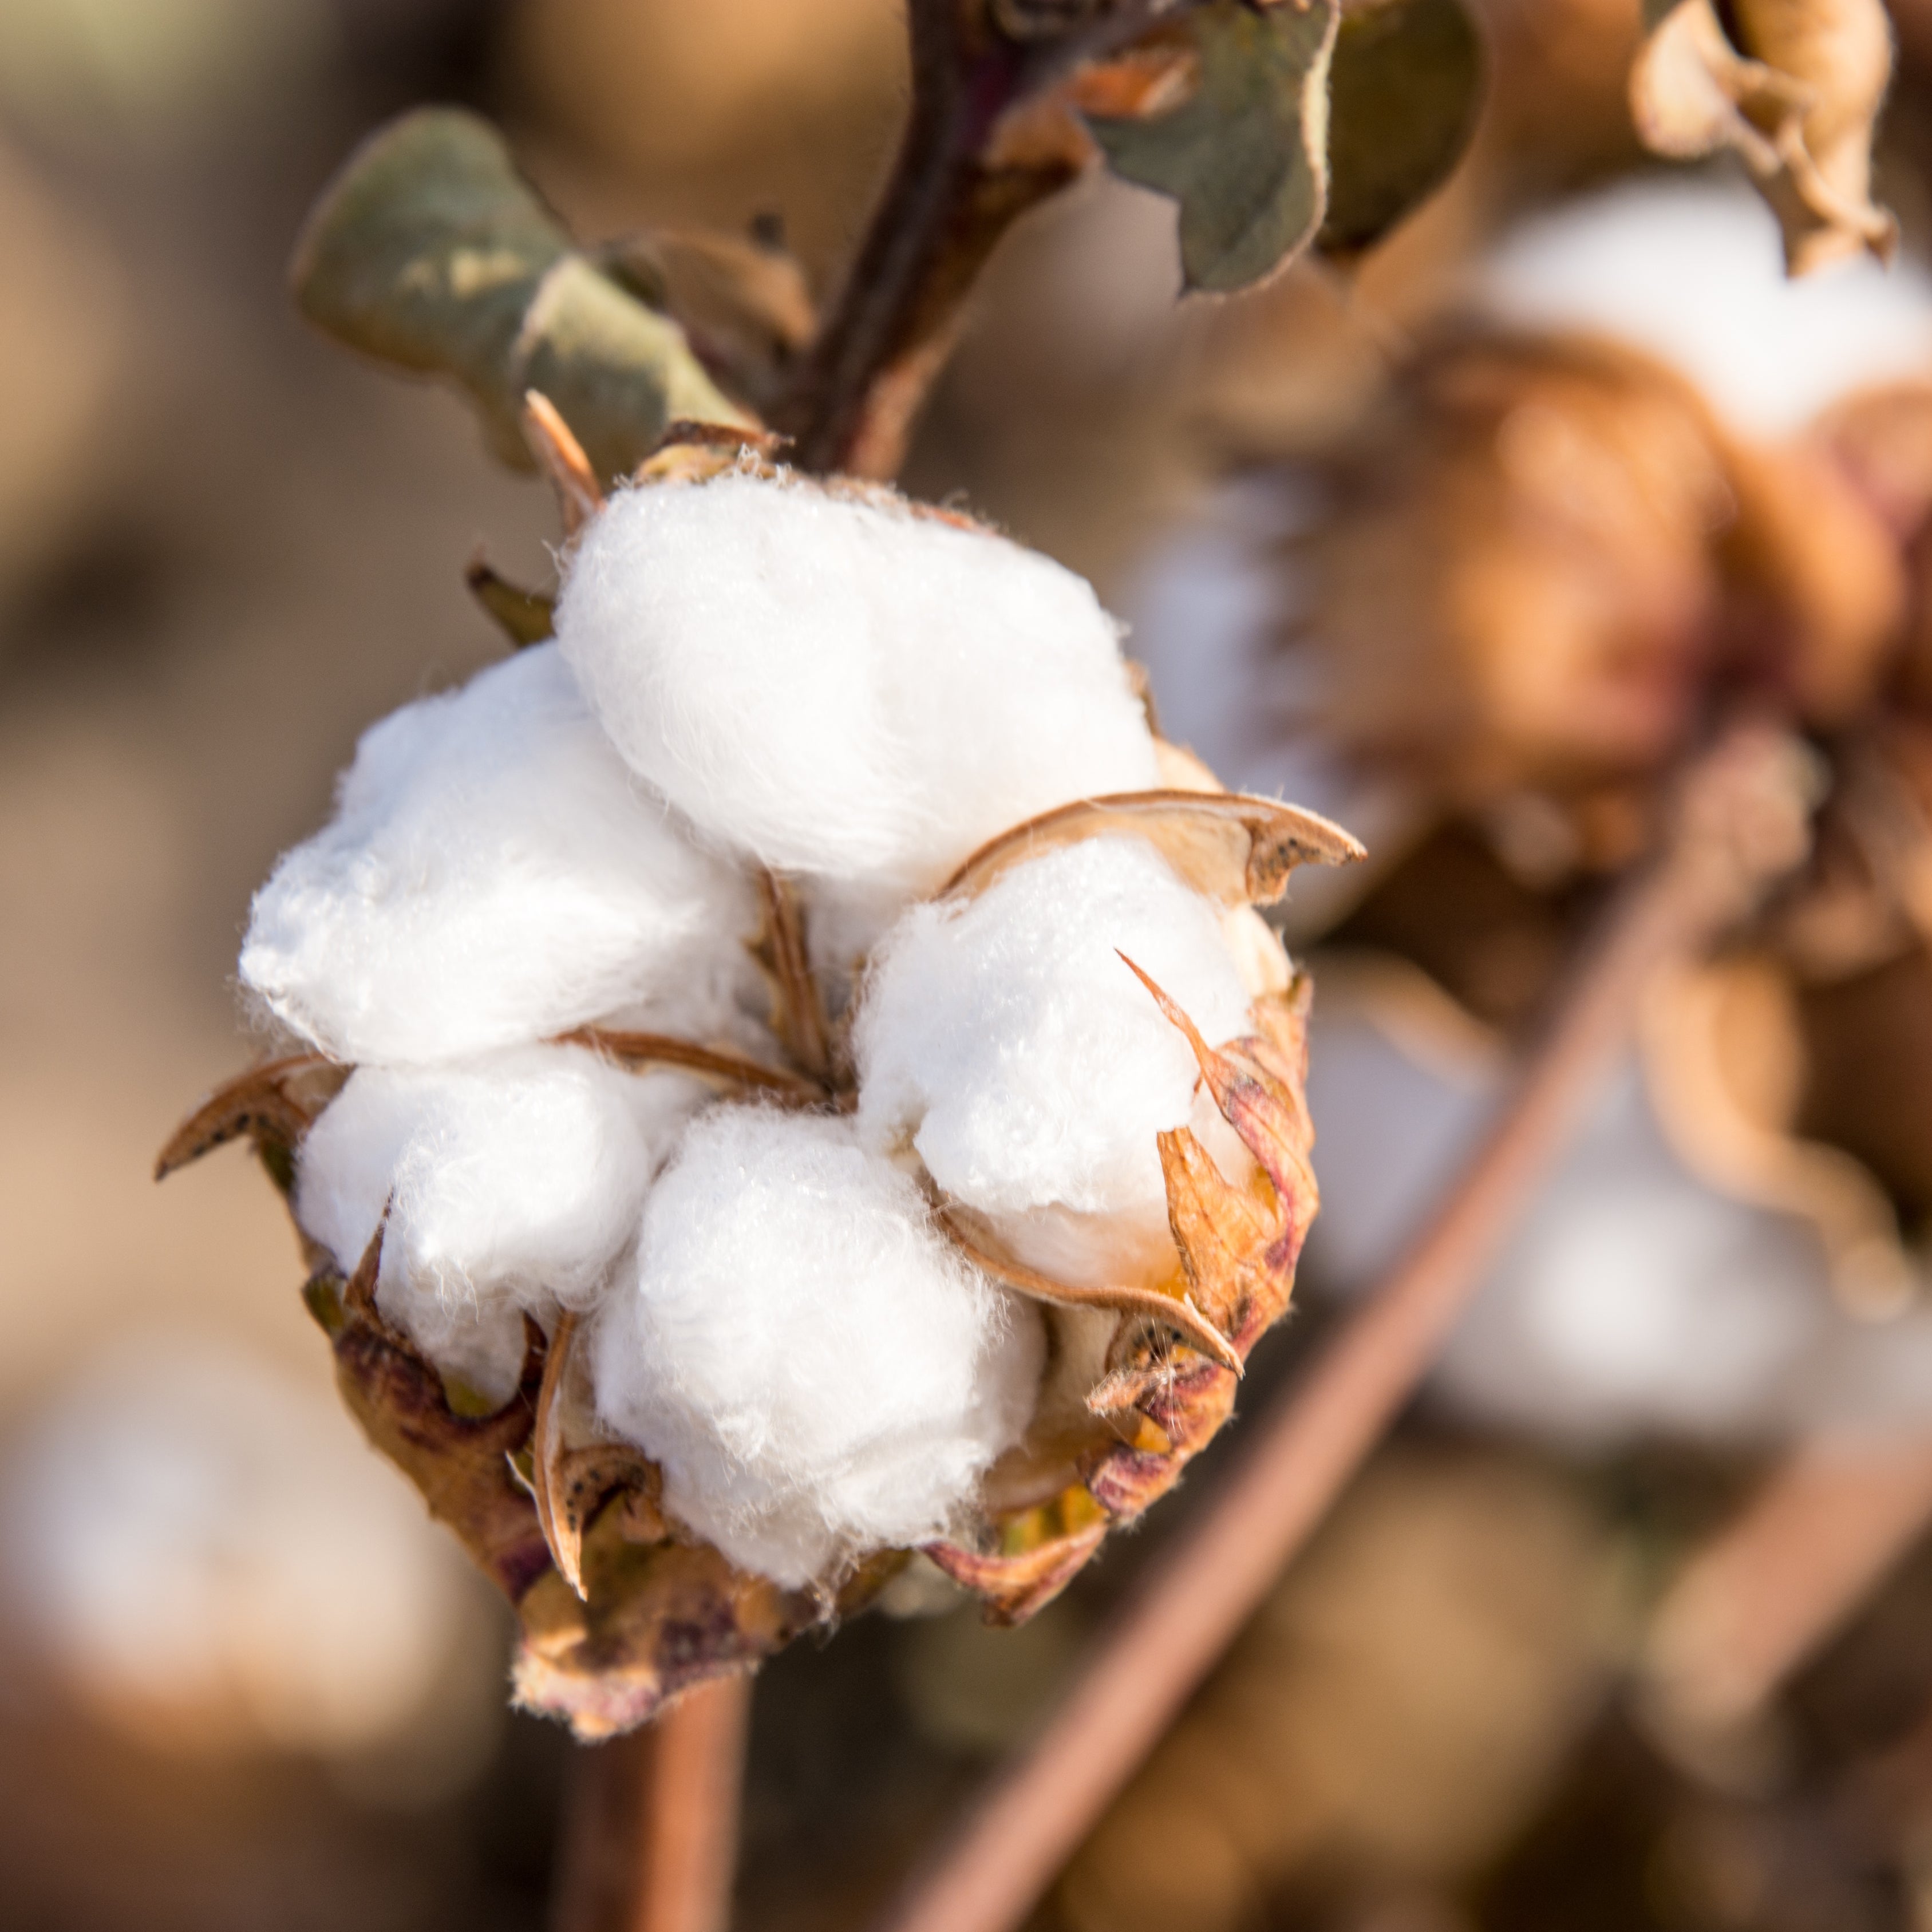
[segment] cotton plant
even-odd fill
[[[554,635],[373,726],[340,781],[330,824],[284,856],[256,896],[240,960],[242,985],[298,1048],[224,1088],[183,1127],[164,1165],[246,1131],[285,1189],[350,1404],[520,1606],[519,1696],[598,1735],[864,1602],[916,1550],[1012,1620],[1047,1601],[1117,1524],[1138,1515],[1226,1418],[1246,1354],[1283,1309],[1315,1202],[1303,1090],[1306,985],[1257,914],[1300,862],[1354,856],[1348,836],[1293,807],[1227,793],[1151,730],[1112,619],[1081,578],[986,529],[878,488],[806,478],[725,430],[676,444],[584,518],[566,551]]]

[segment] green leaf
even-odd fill
[[[1327,81],[1340,0],[1282,0],[1263,8],[1241,0],[1210,0],[1184,20],[1198,63],[1198,82],[1190,100],[1168,113],[1148,119],[1089,117],[1088,125],[1116,174],[1179,200],[1181,260],[1187,289],[1229,293],[1271,274],[1303,249],[1321,227],[1326,200]]]
[[[291,268],[291,283],[302,311],[326,332],[355,347],[407,370],[454,380],[477,403],[492,447],[506,462],[529,466],[518,419],[525,390],[539,388],[559,409],[603,478],[628,475],[676,418],[749,424],[750,419],[716,388],[677,326],[598,270],[519,172],[500,134],[485,120],[460,110],[434,109],[413,112],[377,132],[352,156],[308,219]]]
[[[1484,62],[1481,40],[1461,0],[1345,0],[1329,75],[1328,202],[1318,242],[1324,251],[1347,254],[1368,248],[1442,184],[1462,154],[1473,130],[1481,94]]]

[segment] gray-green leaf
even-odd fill
[[[1329,74],[1328,202],[1319,239],[1324,250],[1346,254],[1367,248],[1442,184],[1460,156],[1474,128],[1482,86],[1483,58],[1480,39],[1461,0],[1346,0]]]
[[[502,136],[487,121],[458,110],[413,112],[377,132],[352,156],[312,214],[298,245],[290,274],[298,304],[313,322],[350,345],[410,370],[454,379],[477,402],[493,449],[507,462],[528,466],[518,416],[525,390],[539,388],[561,412],[602,478],[628,475],[676,418],[749,424],[751,419],[718,391],[691,352],[682,329],[599,272],[517,170]]]
[[[1282,0],[1262,8],[1240,0],[1210,0],[1184,18],[1198,62],[1198,86],[1184,105],[1150,119],[1089,118],[1088,124],[1114,172],[1129,181],[1174,196],[1180,203],[1180,252],[1187,288],[1229,293],[1271,274],[1305,248],[1322,226],[1326,201],[1328,73],[1336,29],[1339,0]]]

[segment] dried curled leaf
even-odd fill
[[[1741,156],[1781,224],[1790,272],[1798,275],[1863,248],[1888,260],[1898,240],[1896,220],[1870,199],[1871,151],[1876,122],[1889,81],[1893,56],[1890,26],[1881,0],[1648,0],[1649,34],[1631,74],[1631,102],[1640,135],[1655,154],[1688,159],[1728,149]]]
[[[500,134],[479,117],[452,109],[413,112],[377,132],[351,157],[313,212],[298,244],[290,274],[296,301],[310,320],[351,346],[410,370],[454,379],[477,402],[494,452],[519,468],[530,465],[518,421],[526,391],[534,388],[550,398],[604,480],[628,474],[679,417],[730,422],[742,414],[715,386],[676,322],[649,307],[574,248],[568,232],[519,173]]]
[[[1276,801],[1244,794],[1174,790],[1108,795],[1057,808],[1003,833],[970,856],[944,888],[940,897],[977,897],[1011,867],[1059,847],[1110,833],[1139,837],[1150,842],[1192,889],[1223,905],[1268,904],[1280,898],[1294,868],[1304,863],[1352,863],[1365,856],[1359,842],[1328,820]]]
[[[422,1494],[432,1516],[452,1528],[476,1562],[514,1604],[519,1601],[551,1563],[531,1496],[514,1472],[511,1459],[524,1450],[532,1433],[546,1353],[542,1333],[526,1320],[526,1352],[518,1390],[500,1409],[479,1418],[461,1416],[452,1408],[441,1376],[409,1340],[383,1320],[374,1299],[383,1236],[380,1228],[353,1275],[346,1282],[332,1269],[311,1279],[305,1299],[332,1341],[341,1395],[372,1445],[398,1466]]]
[[[308,1127],[344,1085],[352,1070],[316,1053],[303,1053],[265,1063],[218,1087],[175,1130],[158,1155],[154,1177],[158,1182],[222,1144],[245,1135],[252,1140],[258,1156],[285,1196],[293,1184],[293,1153]]]
[[[926,1552],[942,1568],[981,1595],[996,1622],[1022,1622],[1058,1593],[1097,1549],[1110,1525],[1132,1520],[1167,1490],[1232,1413],[1238,1372],[1179,1335],[1170,1313],[1149,1320],[1130,1312],[1119,1322],[1106,1352],[1107,1374],[1083,1393],[1089,1424],[1083,1431],[1046,1398],[1024,1450],[1026,1482],[1058,1484],[1044,1500],[1023,1502],[989,1524],[979,1544],[941,1543]],[[1240,1361],[1288,1307],[1300,1250],[1319,1202],[1308,1156],[1313,1137],[1304,1102],[1309,984],[1305,978],[1255,1001],[1256,1034],[1211,1049],[1182,1012],[1142,974],[1150,994],[1190,1042],[1214,1100],[1257,1162],[1249,1186],[1228,1180],[1192,1132],[1184,1127],[1160,1136],[1171,1220],[1192,1304]],[[988,1492],[999,1494],[1000,1471]]]
[[[1328,77],[1328,196],[1318,242],[1324,252],[1348,255],[1368,248],[1442,184],[1466,148],[1474,128],[1481,94],[1483,62],[1480,39],[1461,0],[1344,0]]]
[[[1183,104],[1145,118],[1117,118],[1090,112],[1086,122],[1114,172],[1128,181],[1171,195],[1180,202],[1180,250],[1186,288],[1227,293],[1265,279],[1305,248],[1322,224],[1328,196],[1328,70],[1339,17],[1339,0],[1298,0],[1261,9],[1238,0],[1209,0],[1181,22],[1198,68],[1194,92]]]

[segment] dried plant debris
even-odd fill
[[[728,422],[742,415],[698,361],[682,328],[583,252],[516,170],[502,138],[488,122],[461,110],[418,110],[379,131],[353,154],[309,218],[290,272],[296,299],[308,318],[350,346],[410,370],[456,380],[477,403],[496,454],[519,467],[530,464],[520,422],[526,392],[534,388],[550,398],[605,479],[628,474],[678,418]]]
[[[1881,0],[1646,0],[1650,32],[1630,76],[1633,108],[1640,136],[1654,153],[1689,159],[1728,149],[1742,158],[1782,226],[1790,272],[1798,275],[1864,249],[1888,260],[1898,244],[1897,220],[1870,200],[1871,154],[1876,124],[1891,77],[1893,52],[1891,27]]]
[[[1316,1199],[1304,1090],[1307,988],[1255,912],[1300,865],[1360,856],[1339,827],[1268,800],[1156,788],[1178,761],[1151,734],[1108,617],[1079,579],[955,514],[923,512],[878,488],[804,482],[710,433],[670,446],[622,496],[586,500],[549,644],[534,645],[367,734],[328,828],[284,859],[258,898],[242,966],[244,984],[317,1050],[247,1075],[192,1117],[164,1164],[251,1133],[287,1191],[349,1406],[520,1609],[519,1697],[596,1737],[644,1720],[667,1698],[858,1608],[919,1548],[1012,1621],[1030,1613],[1168,1486],[1228,1414],[1248,1353],[1285,1308]]]

